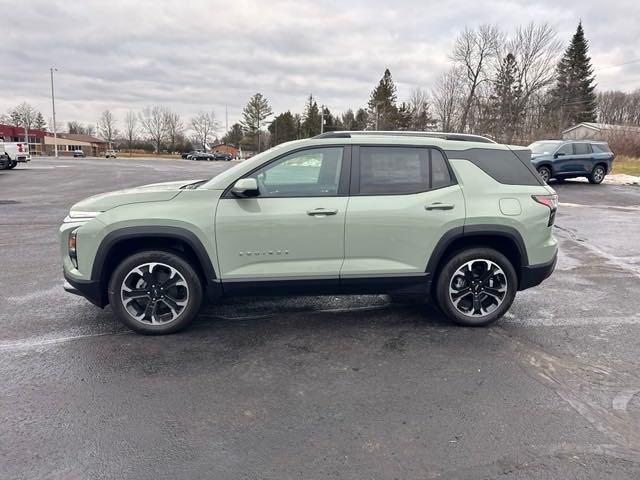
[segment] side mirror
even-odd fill
[[[563,156],[566,154],[562,152],[558,152],[554,154],[554,158],[558,158],[559,156]]]
[[[241,198],[254,197],[259,195],[259,190],[257,182],[255,178],[243,178],[236,181],[231,190],[232,194],[236,196]]]

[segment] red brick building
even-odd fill
[[[44,146],[45,142],[44,140],[47,132],[43,130],[33,129],[29,129],[29,151],[31,155],[42,155],[45,149]],[[8,142],[25,142],[25,135],[24,128],[4,124],[0,124],[0,140]]]
[[[238,149],[232,145],[221,143],[219,144],[215,144],[210,147],[212,152],[216,152],[227,153],[231,155],[235,158],[239,157],[238,156]]]

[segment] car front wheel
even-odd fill
[[[458,253],[447,260],[436,281],[436,294],[438,305],[446,316],[455,323],[465,326],[485,326],[499,319],[510,307],[515,297],[517,289],[517,275],[510,261],[503,255],[497,251],[489,248],[472,248]]]
[[[200,309],[202,302],[202,287],[199,277],[189,262],[175,254],[162,251],[148,251],[135,254],[122,261],[112,274],[108,289],[110,303],[117,316],[123,323],[136,332],[153,335],[174,333],[185,328],[194,320]]]
[[[588,177],[589,182],[592,184],[601,184],[604,179],[606,175],[606,171],[604,166],[600,165],[596,165],[589,176]]]

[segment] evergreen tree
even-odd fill
[[[259,131],[264,125],[264,121],[273,114],[272,110],[267,99],[261,94],[261,93],[257,93],[251,97],[243,110],[243,120],[241,123],[245,130],[253,139],[254,145],[258,152],[261,150],[261,145]]]
[[[355,116],[352,109],[348,109],[345,113],[343,113],[340,119],[340,128],[347,131],[352,130],[356,130],[356,123]]]
[[[366,110],[362,108],[357,110],[355,117],[355,123],[353,126],[353,130],[365,130],[367,127],[369,119],[369,116]]]
[[[35,129],[42,130],[46,129],[47,125],[47,124],[41,112],[37,111],[36,117],[33,126]]]
[[[412,130],[413,120],[412,111],[410,105],[404,102],[403,101],[398,109],[397,118],[396,128],[399,130]]]
[[[268,129],[271,135],[270,140],[270,145],[273,146],[296,139],[298,134],[296,120],[293,114],[289,111],[277,115],[269,126]]]
[[[378,84],[371,93],[367,108],[369,128],[380,130],[393,130],[397,128],[398,116],[397,99],[396,88],[388,67]]]
[[[557,67],[556,85],[553,91],[553,102],[552,106],[558,116],[558,126],[560,132],[569,126],[582,122],[592,122],[596,120],[596,110],[595,77],[588,51],[588,42],[585,37],[581,22],[580,22],[570,44],[564,54]]]
[[[315,100],[312,95],[310,95],[305,106],[305,110],[303,114],[302,131],[302,138],[308,138],[320,134],[320,123],[321,121],[319,108]]]
[[[493,87],[494,91],[489,100],[489,105],[488,110],[484,116],[487,120],[483,128],[492,133],[495,138],[500,138],[506,143],[512,143],[515,131],[522,119],[522,88],[519,78],[518,64],[515,57],[512,53],[508,53],[501,63],[495,79]]]
[[[244,136],[244,132],[241,123],[236,123],[232,125],[230,129],[225,135],[222,139],[223,143],[235,146],[237,148],[239,148],[241,142]]]

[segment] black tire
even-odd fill
[[[198,275],[190,263],[178,255],[164,251],[147,251],[138,253],[128,257],[120,263],[111,276],[108,288],[109,301],[116,316],[127,326],[138,333],[150,335],[158,335],[174,333],[186,328],[198,314],[202,304],[203,294],[202,284]],[[153,290],[156,294],[154,302],[149,296],[127,302],[128,308],[143,310],[146,319],[147,311],[145,307],[152,301],[158,305],[158,311],[153,306],[152,320],[156,312],[169,311],[163,315],[176,316],[165,323],[153,324],[149,321],[136,319],[123,303],[123,296],[127,293],[122,291],[123,287],[131,289],[131,285],[127,286],[125,280],[129,281],[136,267],[149,268],[142,266],[155,263],[162,266],[152,267],[148,272],[157,276],[165,274],[167,266],[175,269],[187,286],[167,287],[167,291],[153,286]],[[174,303],[174,307],[182,309],[177,313],[166,303],[165,294],[172,303],[176,301],[174,297],[186,297],[184,306]],[[149,284],[141,278],[137,281],[143,283],[133,287],[140,290],[146,290]],[[162,292],[162,299],[158,298]],[[158,287],[162,286],[161,280]]]
[[[518,284],[517,276],[514,267],[506,257],[494,249],[481,247],[476,247],[459,252],[447,259],[436,281],[436,298],[438,305],[442,311],[450,320],[459,325],[473,327],[479,327],[489,325],[503,316],[510,307],[516,295]],[[476,289],[476,293],[469,292],[472,298],[471,307],[475,312],[475,302],[476,294],[481,306],[480,313],[483,305],[493,306],[493,301],[498,305],[492,310],[488,310],[485,315],[471,316],[460,311],[453,303],[449,290],[454,281],[461,278],[464,283],[468,280],[457,273],[460,268],[472,261],[470,270],[474,283],[480,282],[480,276],[473,277],[474,273],[471,269],[477,266],[485,265],[481,260],[489,260],[503,271],[494,275],[484,284],[469,286]],[[506,281],[504,296],[501,297],[501,303],[489,296],[484,290],[496,291],[495,282],[499,283],[503,280]],[[469,297],[464,300],[468,302]]]
[[[587,178],[588,178],[589,183],[594,184],[601,184],[604,179],[606,175],[606,168],[601,164],[597,164],[594,168],[591,173]]]
[[[11,161],[7,167],[7,169],[12,169],[16,167],[18,163],[17,161]]]
[[[537,169],[539,175],[543,180],[547,184],[551,178],[551,171],[549,167],[543,166]]]

